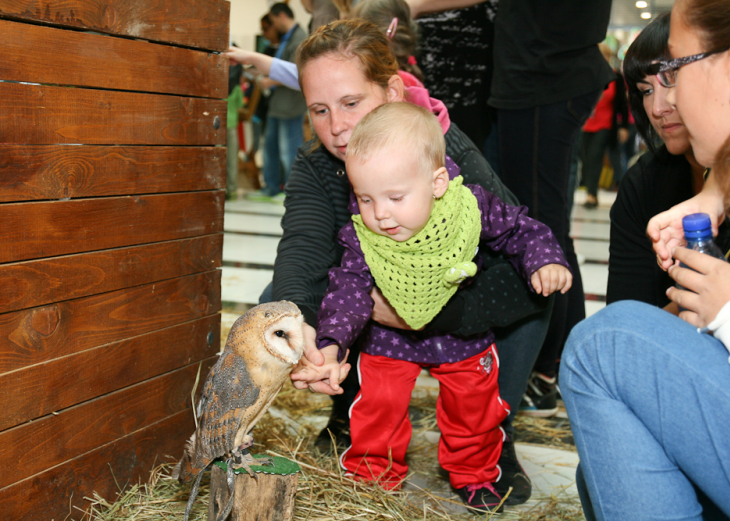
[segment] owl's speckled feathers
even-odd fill
[[[268,408],[288,378],[293,366],[298,362],[304,351],[304,342],[302,329],[303,317],[297,306],[287,301],[280,301],[256,306],[237,319],[231,329],[224,349],[218,361],[211,370],[205,382],[202,395],[197,407],[198,428],[186,445],[183,456],[172,475],[184,482],[199,474],[214,460],[219,457],[230,458],[234,450],[248,447],[251,443],[249,433]]]

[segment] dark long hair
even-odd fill
[[[640,135],[650,149],[655,153],[658,136],[650,121],[643,104],[643,95],[637,84],[647,76],[654,75],[658,72],[657,61],[668,59],[669,55],[667,47],[670,29],[670,11],[661,14],[653,21],[644,28],[627,50],[623,64],[623,73],[628,87],[630,108]]]

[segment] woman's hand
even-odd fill
[[[370,292],[370,296],[373,301],[373,310],[371,316],[372,320],[382,325],[389,327],[407,330],[413,330],[397,313],[390,303],[375,286]],[[422,330],[423,328],[418,329]]]
[[[705,254],[684,248],[677,248],[673,253],[675,258],[683,263],[691,269],[683,268],[676,264],[669,269],[670,276],[686,290],[681,290],[675,287],[668,288],[667,296],[679,306],[686,309],[679,314],[680,318],[697,327],[704,327],[714,320],[720,310],[730,299],[730,264],[724,261]]]
[[[723,197],[712,181],[714,176],[710,175],[704,189],[696,196],[654,217],[649,221],[646,233],[652,241],[654,250],[657,255],[657,262],[662,269],[667,270],[673,263],[670,251],[685,244],[682,220],[684,216],[700,212],[709,214],[712,223],[713,235],[717,235],[718,225],[724,218],[725,210]]]
[[[273,58],[258,52],[248,51],[234,46],[230,46],[226,54],[230,61],[244,65],[252,65],[262,73],[267,76],[269,75]]]

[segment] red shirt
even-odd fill
[[[593,112],[586,122],[583,127],[583,131],[594,133],[603,130],[611,129],[613,125],[614,99],[616,92],[616,82],[614,79],[603,92]]]

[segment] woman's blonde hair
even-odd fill
[[[436,117],[425,108],[406,102],[393,102],[379,106],[362,118],[355,128],[348,143],[346,155],[348,160],[352,158],[362,162],[368,161],[378,152],[387,147],[397,144],[400,149],[417,157],[422,167],[430,173],[445,165],[445,142],[442,129]]]
[[[398,62],[391,52],[385,34],[372,23],[359,19],[332,22],[321,27],[301,44],[298,50],[296,62],[299,73],[299,84],[303,85],[303,75],[306,65],[311,61],[325,55],[337,55],[347,59],[356,57],[360,62],[364,76],[367,80],[380,86],[384,89],[388,88],[390,78],[398,73]]]

